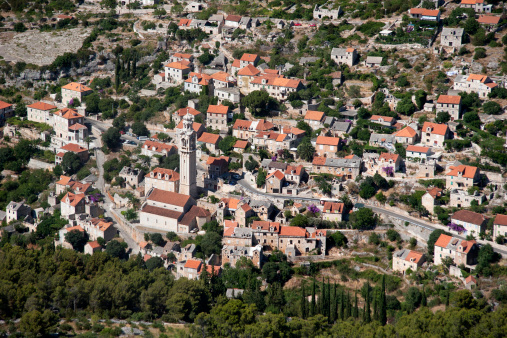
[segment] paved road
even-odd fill
[[[401,215],[389,210],[375,206],[365,205],[365,207],[372,209],[373,212],[384,214],[388,216],[402,220],[402,221],[411,223],[413,225],[432,231],[441,228],[434,226],[430,225],[426,222],[420,221],[411,217]],[[261,196],[274,198],[286,200],[296,200],[307,201],[320,202],[320,199],[316,198],[305,197],[295,196],[291,196],[276,194],[272,194],[261,192],[254,188],[244,179],[240,180],[238,184],[250,192]],[[501,253],[504,257],[507,257],[507,249],[500,249],[492,245],[495,252]],[[465,236],[453,234],[453,236],[465,240]],[[478,240],[477,242],[481,244],[492,244],[486,241]]]
[[[96,149],[96,158],[97,166],[99,170],[99,175],[96,184],[97,189],[99,189],[104,197],[104,201],[103,206],[105,214],[108,217],[115,223],[116,223],[115,219],[110,210],[113,205],[109,198],[107,196],[107,192],[105,188],[104,171],[103,165],[105,161],[105,155],[100,149]],[[139,246],[137,242],[126,232],[118,225],[116,225],[116,229],[119,231],[120,235],[132,250],[132,253],[139,253]]]

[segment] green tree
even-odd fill
[[[401,114],[403,115],[410,116],[415,112],[416,108],[411,99],[407,97],[405,97],[397,104],[396,111]]]
[[[76,153],[72,152],[66,152],[63,157],[62,159],[61,166],[62,168],[67,174],[72,175],[76,173],[81,169],[82,165],[81,161],[79,157]]]
[[[397,79],[396,84],[399,87],[406,87],[410,85],[409,81],[408,81],[406,76],[402,75]]]
[[[306,140],[299,144],[297,148],[297,153],[298,157],[299,157],[306,161],[312,161],[314,153],[315,153],[315,148],[314,148],[309,140]]]
[[[149,136],[150,134],[146,126],[143,122],[137,121],[138,122],[134,122],[132,126],[132,132],[138,136]]]
[[[248,107],[251,113],[255,116],[265,112],[267,109],[269,101],[269,95],[266,91],[262,90],[253,91],[243,98],[241,102],[244,106]]]
[[[445,231],[441,229],[436,229],[438,230],[434,230],[430,235],[427,244],[428,254],[432,256],[433,256],[434,252],[434,246],[439,237],[443,234],[447,235],[452,236],[450,233]]]
[[[256,182],[258,188],[262,187],[265,183],[267,174],[266,175],[266,171],[261,168],[260,167],[257,175]]]
[[[472,17],[470,17],[466,20],[464,25],[464,29],[466,33],[472,35],[476,34],[480,27],[480,25],[473,15]]]
[[[501,114],[503,110],[501,106],[496,102],[492,101],[489,101],[483,104],[483,110],[485,114],[493,115],[497,115]]]
[[[164,8],[160,7],[156,8],[153,12],[153,15],[159,17],[157,18],[161,19],[161,17],[167,14],[166,10]]]
[[[203,237],[201,243],[201,248],[206,257],[210,257],[213,254],[219,255],[221,252],[222,245],[221,244],[221,238],[220,234],[217,233],[212,231],[208,231]]]
[[[91,94],[86,96],[84,100],[86,104],[86,109],[87,113],[92,114],[96,114],[100,112],[99,107],[100,97],[97,93],[93,93]]]
[[[311,126],[307,123],[305,121],[301,120],[300,122],[299,120],[296,126],[297,128],[305,131],[305,136],[310,137],[311,137],[312,133],[313,130],[312,130]]]
[[[237,140],[235,137],[229,135],[220,140],[220,141],[218,145],[219,149],[225,154],[227,155],[228,154],[232,151]]]
[[[110,149],[114,149],[120,146],[121,135],[118,129],[113,127],[114,128],[109,128],[106,132],[102,134],[102,140],[105,145],[106,146]]]
[[[163,260],[159,257],[152,257],[146,261],[146,268],[150,271],[152,271],[158,268],[160,268],[164,266]]]
[[[443,124],[449,122],[451,117],[450,114],[447,112],[438,112],[435,121],[436,123],[440,123]]]
[[[87,234],[83,231],[76,230],[72,230],[72,231],[66,233],[65,236],[65,241],[72,245],[75,251],[76,250],[82,252],[84,249],[84,245],[88,242],[88,238]]]
[[[123,259],[127,256],[125,248],[121,243],[115,240],[111,240],[106,246],[106,253],[112,257]]]
[[[52,310],[47,309],[42,313],[36,310],[31,311],[24,314],[21,318],[19,326],[20,330],[28,337],[33,337],[46,336],[54,332],[58,323],[58,316],[51,311]]]
[[[382,325],[386,325],[387,321],[387,304],[386,300],[385,279],[385,275],[382,275],[382,282],[380,296],[380,306],[379,304],[380,311],[379,318],[380,322]]]
[[[385,203],[387,199],[383,193],[381,192],[379,192],[379,193],[375,195],[375,197],[379,203],[383,204]]]
[[[375,227],[377,220],[372,210],[368,208],[360,208],[360,209],[350,215],[350,220],[353,225],[354,230],[355,229],[366,229],[370,228]]]
[[[19,102],[16,106],[15,110],[14,112],[16,116],[22,117],[26,117],[27,115],[27,110],[26,106],[23,102]]]

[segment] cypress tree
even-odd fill
[[[332,323],[336,320],[336,310],[335,306],[336,302],[336,284],[334,284],[334,286],[330,289],[332,290],[330,300],[330,307],[329,322]]]
[[[329,278],[328,279],[327,284],[327,288],[326,292],[327,296],[326,305],[326,312],[328,319],[328,321],[331,316],[331,288]]]
[[[305,291],[305,287],[303,283],[302,287],[301,296],[301,317],[304,319],[306,319],[306,315],[307,311],[306,306],[307,308],[307,303]]]
[[[385,282],[385,275],[383,275],[382,278],[382,282],[380,298],[380,318],[379,318],[381,325],[386,325],[387,321],[387,306],[386,301]]]
[[[427,306],[427,298],[426,296],[424,286],[423,288],[422,294],[421,305],[423,306]]]
[[[320,314],[324,316],[325,316],[325,303],[326,299],[325,290],[325,285],[324,278],[323,278],[321,283],[321,287],[319,301],[319,306]]]
[[[356,289],[355,296],[355,304],[354,308],[353,315],[355,319],[358,319],[359,315],[358,302],[357,294],[357,290]]]
[[[449,305],[449,302],[450,294],[449,290],[447,290],[446,295],[447,295],[445,303],[446,308],[446,310]]]
[[[116,57],[115,68],[115,90],[118,91],[120,79],[119,73],[120,71],[120,66],[118,56]]]
[[[131,75],[131,64],[130,57],[126,60],[127,66],[127,77],[128,79]]]
[[[312,289],[312,296],[310,310],[310,316],[315,316],[315,305],[316,307],[315,294],[316,290],[315,289],[315,279],[313,280]]]
[[[340,302],[340,319],[343,320],[344,320],[344,300],[345,302],[344,293],[342,289],[341,293]]]
[[[137,71],[137,53],[134,53],[134,58],[132,68],[133,78],[135,78],[137,74],[136,75]]]
[[[366,285],[367,287],[366,291],[365,308],[365,322],[367,323],[371,322],[370,302],[370,290],[369,292],[370,286],[368,281]]]
[[[350,296],[350,292],[348,292],[347,295],[347,318],[350,318],[352,315],[352,305]]]
[[[378,304],[376,295],[374,293],[373,298],[373,320],[378,320]]]

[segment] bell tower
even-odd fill
[[[192,115],[187,113],[183,118],[183,129],[179,132],[180,142],[179,154],[180,156],[180,180],[179,193],[191,196],[195,198],[197,194],[196,177],[197,179],[196,160],[196,134],[193,128],[193,119]]]

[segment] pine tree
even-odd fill
[[[386,300],[385,281],[385,275],[383,275],[382,278],[382,282],[380,298],[380,311],[379,318],[381,325],[386,325],[387,321],[387,307]]]
[[[370,286],[368,281],[366,285],[367,286],[366,290],[365,309],[365,321],[366,323],[370,323],[371,321],[370,302]]]
[[[312,295],[310,311],[310,316],[314,316],[316,315],[315,310],[316,305],[315,294],[316,290],[314,289],[316,288],[315,283],[315,279],[313,280],[312,289]]]
[[[378,320],[378,304],[376,295],[374,293],[373,298],[373,320]]]
[[[303,283],[302,287],[301,296],[301,317],[304,319],[306,319],[307,309],[306,310],[307,304],[306,296],[305,291],[305,287]]]

